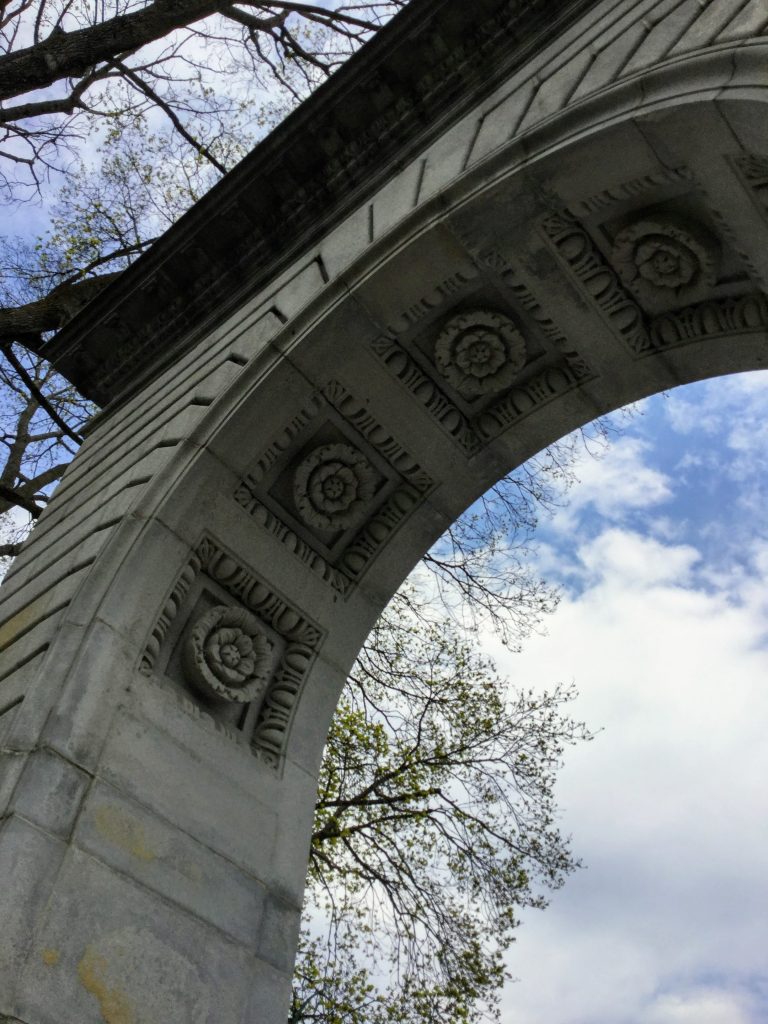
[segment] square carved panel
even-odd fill
[[[324,632],[228,549],[208,535],[203,537],[178,577],[153,628],[138,668],[142,675],[163,679],[163,685],[176,694],[184,709],[236,742],[244,745],[269,766],[277,768],[281,762],[294,710],[310,666],[324,639]]]
[[[343,386],[334,381],[288,424],[237,487],[234,499],[258,522],[287,545],[298,558],[344,595],[358,582],[385,543],[434,486],[428,474]]]

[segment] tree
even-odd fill
[[[556,825],[553,784],[564,748],[590,734],[564,712],[572,692],[511,693],[477,648],[476,629],[489,622],[513,648],[556,606],[556,594],[527,566],[526,557],[539,512],[558,500],[571,477],[578,441],[554,447],[488,493],[426,557],[416,579],[399,593],[369,638],[350,676],[331,732],[321,774],[310,866],[307,913],[291,1008],[292,1024],[420,1024],[491,1017],[505,973],[502,960],[522,906],[544,906],[546,889],[559,886],[578,863]],[[35,519],[73,452],[89,406],[34,353],[94,292],[135,259],[250,146],[256,137],[406,1],[349,4],[231,3],[220,0],[114,0],[93,6],[68,0],[18,0],[0,5],[0,191],[7,203],[45,194],[52,175],[60,181],[47,232],[7,244],[0,263],[0,386],[4,391],[5,466],[0,472],[0,515],[15,504]],[[77,152],[82,134],[97,138],[100,162],[96,167]]]
[[[407,0],[338,4],[244,0],[109,0],[94,4],[80,0],[5,0],[0,6],[0,135],[0,192],[9,198],[41,190],[50,172],[61,169],[94,117],[119,124],[151,111],[159,112],[190,147],[222,173],[227,167],[226,150],[241,123],[241,115],[271,86],[299,100]]]
[[[95,138],[108,145],[140,129],[163,134],[170,151],[164,154],[181,178],[192,173],[189,189],[176,190],[178,216],[195,198],[193,185],[210,185],[237,162],[267,128],[274,125],[408,0],[389,0],[347,3],[259,2],[249,0],[123,0],[0,0],[0,201],[11,206],[31,197],[47,198],[50,179],[79,181],[83,143]],[[63,325],[81,305],[153,240],[130,230],[131,242],[105,248],[84,263],[69,259],[69,274],[50,277],[48,290],[19,308],[4,301],[0,313],[0,343],[19,343],[36,352],[45,333]]]
[[[586,726],[566,714],[574,690],[556,685],[548,694],[512,689],[481,652],[476,633],[480,622],[501,627],[506,643],[515,648],[555,607],[557,595],[525,567],[539,514],[561,498],[582,440],[574,438],[549,450],[491,489],[426,556],[416,574],[397,594],[370,635],[350,675],[330,733],[321,772],[312,844],[305,921],[295,979],[289,1024],[407,1024],[495,1019],[500,989],[507,978],[503,957],[514,937],[520,907],[545,907],[547,890],[558,888],[579,863],[558,828],[553,784],[566,746],[592,738]]]
[[[513,938],[519,907],[545,907],[545,889],[557,888],[578,863],[556,825],[553,784],[565,745],[590,738],[586,728],[561,712],[573,693],[558,686],[549,694],[508,693],[508,684],[446,620],[425,623],[411,588],[402,590],[379,622],[353,670],[331,730],[321,775],[310,864],[306,925],[295,980],[291,1022],[368,1024],[470,1021],[492,1018],[506,974],[502,958]],[[319,939],[318,918],[325,918],[326,937]]]

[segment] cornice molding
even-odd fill
[[[312,245],[383,185],[402,165],[547,44],[562,29],[595,4],[594,0],[421,0],[414,0],[280,125],[128,269],[92,301],[45,346],[44,355],[87,396],[105,406],[142,380],[151,378],[234,311],[242,300],[276,277],[301,251]]]

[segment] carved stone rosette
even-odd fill
[[[497,393],[508,389],[526,364],[526,346],[522,335],[509,317],[495,311],[478,309],[452,316],[444,325],[435,342],[434,355],[438,371],[459,394],[470,399]]]
[[[331,381],[286,425],[235,490],[235,499],[256,521],[291,550],[292,554],[343,595],[350,594],[388,539],[434,487],[434,481],[358,399],[337,381]]]
[[[620,231],[614,241],[613,260],[621,279],[648,310],[653,311],[705,299],[716,282],[719,251],[717,243],[703,228],[668,217],[643,218]]]
[[[221,605],[210,609],[195,623],[184,646],[183,661],[185,670],[190,682],[206,696],[241,703],[251,703],[265,691],[272,670],[273,644],[264,633],[255,616],[243,608]]]
[[[317,447],[301,463],[296,471],[294,481],[294,497],[299,514],[309,524],[323,530],[347,529],[363,519],[374,492],[375,476],[373,469],[363,454],[350,445],[342,444],[330,444]]]
[[[217,541],[207,535],[202,537],[178,578],[146,645],[138,670],[147,677],[167,675],[177,680],[177,668],[173,663],[173,649],[181,636],[179,671],[185,684],[209,699],[202,704],[177,694],[183,708],[233,740],[248,742],[253,753],[272,769],[280,767],[294,710],[311,664],[326,635],[323,631]],[[178,623],[212,585],[225,591],[237,604],[218,604],[193,617],[189,623]]]

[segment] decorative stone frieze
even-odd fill
[[[564,211],[548,215],[542,222],[543,233],[561,260],[577,280],[616,334],[634,355],[641,355],[654,350],[642,310],[632,297],[628,295],[616,273],[608,266],[586,229],[569,212]]]
[[[708,337],[712,338],[766,330],[768,326],[768,301],[762,293],[752,293],[735,298],[727,298],[704,303],[655,318],[651,324],[651,338],[656,348],[665,348]]]
[[[371,343],[374,354],[468,457],[476,455],[490,440],[552,398],[585,382],[594,376],[584,360],[574,350],[556,323],[550,318],[498,250],[485,247],[473,237],[461,238],[481,273],[455,275],[450,289],[441,284],[431,291],[430,301],[416,304],[420,316],[399,316]],[[469,305],[474,293],[489,293],[489,287],[510,309],[510,314],[489,306]],[[459,309],[452,314],[440,308],[459,303]]]
[[[280,766],[293,713],[305,679],[326,634],[235,555],[211,538],[203,537],[180,574],[153,630],[138,669],[144,676],[166,677],[171,692],[176,694],[182,707],[235,741],[245,743],[258,758],[275,769]],[[173,687],[175,649],[180,647],[183,676],[200,700],[194,703]],[[219,598],[219,603],[211,603],[211,594]],[[222,604],[221,597],[237,603]],[[222,716],[218,709],[230,709]]]
[[[247,281],[253,290],[284,268],[286,261],[275,257],[321,235],[330,220],[338,222],[353,210],[361,183],[384,183],[404,156],[437,135],[440,121],[462,95],[465,109],[495,80],[501,81],[514,51],[509,41],[534,36],[543,44],[550,36],[553,26],[569,23],[591,0],[482,0],[481,9],[454,10],[448,19],[405,8],[394,30],[378,33],[367,47],[368,53],[408,53],[408,59],[398,58],[396,71],[380,72],[377,60],[351,58],[339,71],[332,92],[312,95],[289,125],[279,125],[228,177],[227,189],[202,199],[188,218],[184,242],[176,242],[174,233],[165,248],[166,258],[132,271],[99,302],[100,310],[110,310],[90,326],[87,354],[72,344],[74,332],[64,329],[48,349],[58,368],[89,396],[104,404],[125,388],[127,381],[166,359],[169,349],[196,337],[209,309],[233,311],[233,296]],[[206,266],[190,290],[189,254],[202,249]],[[210,245],[210,223],[214,219],[219,227],[216,245]],[[120,334],[119,362],[115,363],[114,329]]]
[[[586,361],[575,351],[564,353],[562,358],[506,393],[502,398],[482,411],[474,425],[486,441],[490,441],[543,406],[595,378],[595,374]]]
[[[574,215],[587,217],[626,201],[636,200],[649,192],[665,191],[675,186],[691,187],[695,180],[691,171],[685,167],[679,167],[644,175],[603,190],[573,204],[571,208]]]
[[[733,158],[733,163],[738,170],[742,179],[749,188],[762,212],[768,215],[768,159],[761,158],[751,154],[747,154]]]
[[[666,215],[637,220],[619,232],[614,241],[612,258],[622,280],[650,313],[675,305],[684,305],[707,297],[717,280],[719,248],[715,239],[699,225],[688,224]]]
[[[661,350],[704,338],[712,338],[761,331],[768,325],[768,301],[762,293],[751,290],[743,295],[718,297],[649,317],[624,289],[620,280],[608,265],[587,231],[569,213],[550,215],[543,223],[544,232],[565,264],[572,272],[617,335],[635,356],[647,356]],[[646,219],[636,224],[644,226],[635,233],[636,260],[650,262],[645,279],[655,288],[684,293],[686,282],[695,280],[697,274],[711,273],[711,258],[704,248],[705,240],[695,240],[693,235],[682,229],[673,237],[646,232],[646,226],[654,222]],[[655,279],[669,281],[667,285],[654,283]],[[630,247],[629,235],[623,243]],[[704,253],[699,263],[699,251]]]
[[[526,346],[522,335],[512,320],[503,314],[492,310],[478,309],[463,312],[451,317],[443,326],[434,344],[435,364],[442,375],[463,397],[472,398],[504,391],[511,385],[524,367],[526,360]]]
[[[300,560],[344,596],[358,583],[379,551],[435,485],[431,478],[362,403],[337,382],[332,382],[288,423],[235,489],[235,501]]]

